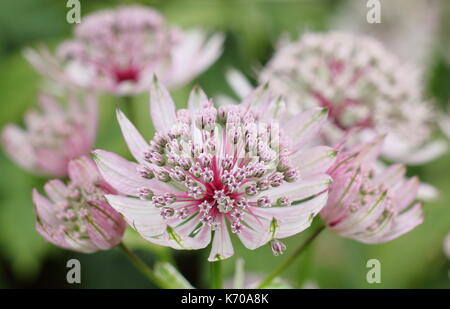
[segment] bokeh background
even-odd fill
[[[282,34],[296,37],[303,32],[342,29],[368,33],[379,37],[394,51],[414,62],[423,69],[426,95],[432,98],[441,112],[447,112],[450,99],[450,2],[437,0],[382,0],[382,23],[369,25],[365,20],[366,9],[364,0],[339,1],[335,0],[176,0],[142,1],[81,0],[82,15],[107,7],[137,3],[155,7],[172,23],[185,27],[197,26],[226,33],[225,50],[219,61],[190,84],[174,92],[174,98],[179,106],[184,106],[190,89],[196,82],[212,97],[223,94],[233,97],[233,93],[227,84],[224,75],[229,68],[238,68],[254,81],[254,71],[270,59],[275,44]],[[443,239],[450,229],[450,153],[429,164],[408,169],[410,174],[416,174],[440,190],[439,199],[425,204],[426,222],[403,237],[386,244],[369,246],[345,239],[326,231],[283,276],[294,287],[347,288],[450,288],[450,263],[443,253]],[[33,187],[41,188],[46,179],[31,176],[19,168],[0,151],[0,288],[152,288],[151,284],[132,267],[118,249],[87,255],[65,251],[46,243],[34,229],[34,216],[30,192]],[[37,95],[42,87],[42,79],[22,57],[24,47],[45,43],[53,47],[71,35],[72,26],[66,22],[66,0],[1,0],[0,5],[0,128],[9,122],[21,123],[24,110],[35,105]],[[206,258],[209,250],[186,252],[157,247],[143,241],[134,232],[128,231],[125,241],[150,263],[157,259],[173,261],[184,275],[197,287],[209,287],[209,266]],[[114,116],[117,99],[103,94],[101,98],[101,119],[96,147],[128,155]],[[236,257],[241,257],[246,261],[245,270],[253,275],[265,274],[286,257],[273,257],[269,246],[252,251],[247,250],[235,240],[236,255],[223,263],[226,277],[232,277]],[[141,95],[134,101],[139,115],[137,125],[148,139],[152,136],[152,127],[148,115],[148,95]],[[80,259],[82,269],[82,283],[77,285],[66,284],[66,262],[71,258]],[[366,280],[366,261],[372,257],[381,261],[382,283],[369,285]],[[286,240],[288,252],[306,237],[310,230]]]

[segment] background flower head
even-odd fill
[[[169,87],[181,86],[209,67],[220,56],[223,39],[222,34],[216,34],[210,37],[203,31],[198,29],[186,31],[168,25],[165,20],[156,10],[137,5],[122,7],[100,11],[84,17],[82,23],[76,26],[74,38],[63,43],[59,47],[55,57],[47,49],[43,48],[38,52],[28,49],[25,54],[30,63],[41,73],[57,80],[81,87],[124,95],[142,92],[147,90],[153,74],[157,73]]]
[[[7,124],[2,132],[1,140],[3,148],[10,158],[21,167],[28,171],[42,175],[62,177],[66,176],[68,172],[68,164],[70,160],[90,153],[95,141],[97,126],[97,104],[94,96],[87,94],[80,98],[72,94],[68,95],[66,104],[59,102],[57,98],[43,94],[37,99],[41,109],[32,109],[27,112],[24,119],[25,130],[14,124]]]
[[[426,162],[443,153],[448,145],[443,141],[430,141],[436,128],[434,121],[435,113],[431,103],[424,99],[421,73],[417,68],[400,60],[379,42],[371,37],[340,32],[306,33],[299,40],[291,42],[286,40],[281,43],[273,57],[259,75],[260,81],[270,81],[274,87],[284,94],[292,112],[315,106],[320,106],[329,109],[329,125],[325,127],[323,137],[327,143],[331,145],[352,129],[355,142],[366,142],[380,134],[387,134],[385,146],[382,151],[383,155],[394,160],[411,164]]]
[[[113,194],[117,192],[103,180],[94,162],[90,158],[82,157],[69,162],[69,173],[70,181],[66,184],[59,180],[51,180],[45,184],[44,189],[48,197],[43,196],[34,188],[33,195],[37,219],[36,226],[37,231],[48,241],[63,248],[87,253],[109,249],[117,245],[121,240],[126,227],[126,224],[118,213],[110,207],[104,198],[104,194]]]
[[[177,110],[168,92],[155,78],[150,91],[151,113],[154,125],[157,131],[153,140],[148,144],[122,112],[118,111],[118,119],[126,142],[137,163],[130,162],[112,153],[101,150],[94,151],[97,164],[104,178],[117,190],[127,196],[107,196],[109,203],[148,241],[177,249],[204,249],[212,240],[212,247],[209,260],[214,261],[230,257],[234,253],[228,229],[236,234],[247,248],[254,249],[263,245],[273,239],[289,237],[309,227],[313,218],[325,204],[330,177],[324,173],[334,161],[336,152],[327,147],[309,147],[308,143],[316,136],[326,117],[326,112],[317,109],[297,115],[291,119],[283,119],[284,115],[280,113],[282,102],[272,98],[265,84],[245,99],[241,105],[224,106],[217,110],[198,87],[191,92],[187,110]]]

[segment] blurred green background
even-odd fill
[[[442,250],[443,237],[450,231],[450,154],[426,165],[409,169],[410,174],[418,174],[422,180],[435,185],[441,192],[439,200],[425,204],[426,218],[425,223],[410,233],[389,243],[369,246],[345,239],[326,231],[283,276],[296,288],[312,284],[322,288],[450,288],[449,274],[450,264]],[[297,35],[305,31],[322,31],[329,30],[335,17],[343,12],[349,1],[288,0],[173,0],[143,1],[81,0],[82,16],[93,11],[122,4],[140,3],[157,8],[170,22],[184,27],[199,26],[215,31],[223,31],[227,36],[223,55],[209,70],[185,87],[174,92],[174,98],[179,106],[184,106],[190,89],[197,82],[210,97],[222,94],[234,96],[223,76],[228,68],[237,68],[253,79],[254,69],[270,60],[275,44],[282,34]],[[87,255],[65,251],[46,243],[34,229],[34,216],[31,199],[32,187],[41,188],[46,179],[31,176],[13,164],[2,151],[0,153],[0,288],[151,288],[151,284],[132,267],[118,249]],[[66,23],[66,0],[2,0],[0,6],[0,128],[9,122],[21,123],[24,110],[36,104],[36,96],[42,87],[42,80],[24,59],[21,52],[27,46],[43,43],[54,46],[71,35],[72,26]],[[434,97],[439,110],[445,111],[450,98],[450,73],[448,41],[450,2],[435,0],[429,5],[439,5],[440,18],[433,33],[436,39],[426,46],[414,45],[410,48],[426,48],[429,58],[424,65],[427,96]],[[209,266],[206,260],[209,249],[193,252],[186,252],[157,247],[143,241],[134,233],[128,230],[126,240],[149,264],[158,258],[173,260],[185,276],[197,287],[209,287]],[[114,116],[117,99],[103,94],[101,98],[101,120],[96,147],[128,155]],[[270,248],[266,246],[253,251],[246,250],[239,242],[235,241],[236,255],[224,262],[225,276],[232,277],[236,257],[245,258],[247,272],[258,275],[273,269],[285,256],[273,257]],[[148,117],[147,95],[141,95],[134,101],[139,113],[137,125],[147,138],[152,137],[152,126]],[[82,284],[70,286],[66,281],[66,262],[71,258],[80,259],[82,268]],[[381,261],[382,283],[370,285],[366,281],[366,261],[372,257]],[[307,236],[310,230],[286,240],[288,253]],[[351,14],[346,17],[350,24],[365,17]],[[364,6],[366,1],[352,0]],[[396,28],[396,22],[384,26]]]

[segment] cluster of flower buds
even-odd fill
[[[97,104],[93,96],[87,94],[82,105],[75,95],[69,95],[65,106],[54,97],[47,95],[40,95],[39,100],[40,110],[29,110],[25,117],[26,130],[12,124],[7,125],[2,131],[2,144],[6,152],[14,162],[28,171],[41,175],[62,177],[67,176],[68,162],[72,159],[89,154],[94,144],[97,128]]]
[[[105,194],[114,194],[118,193],[102,179],[94,162],[86,156],[70,161],[68,169],[70,181],[67,185],[59,180],[50,180],[44,187],[47,197],[42,196],[37,190],[33,190],[33,198],[37,218],[36,229],[46,240],[58,246],[68,249],[87,253],[109,249],[119,244],[125,231],[126,223],[116,211],[109,206],[104,197]]]
[[[365,243],[377,243],[386,242],[405,234],[423,222],[422,204],[415,201],[419,184],[417,176],[406,180],[405,175],[406,170],[404,166],[396,164],[384,169],[377,167],[376,160],[384,139],[379,138],[371,142],[355,147],[338,155],[335,165],[328,170],[334,181],[330,188],[329,198],[327,204],[321,212],[321,216],[330,229],[345,237],[352,238]]]

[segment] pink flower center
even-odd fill
[[[126,81],[137,82],[139,79],[139,71],[136,69],[132,67],[128,67],[124,69],[119,68],[115,68],[113,74],[114,72],[115,79],[118,84]]]
[[[143,155],[145,159],[151,166],[143,164],[138,167],[138,171],[143,178],[152,179],[165,183],[175,189],[172,193],[155,193],[146,187],[139,190],[139,197],[144,200],[151,200],[154,207],[160,208],[162,218],[169,220],[174,218],[183,220],[195,216],[199,216],[200,222],[214,229],[220,224],[224,218],[231,222],[231,230],[235,233],[240,232],[242,216],[248,211],[247,206],[257,207],[288,206],[292,202],[287,198],[272,199],[261,193],[273,187],[278,187],[285,182],[293,182],[297,177],[297,170],[291,166],[285,156],[278,156],[278,151],[271,148],[270,130],[257,130],[253,119],[232,111],[224,113],[219,120],[214,109],[204,109],[193,121],[180,117],[180,123],[167,134],[157,135]],[[191,133],[194,128],[201,137],[202,145],[194,142]],[[280,149],[286,149],[281,144]]]

